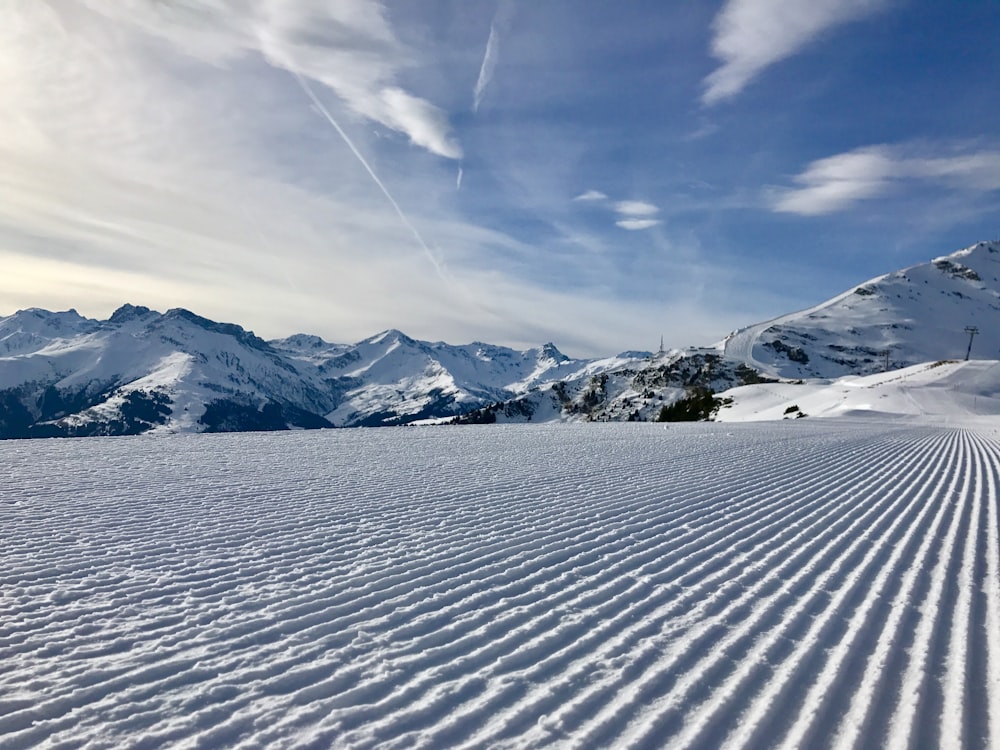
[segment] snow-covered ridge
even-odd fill
[[[712,348],[675,350],[614,367],[606,367],[589,377],[576,377],[470,413],[459,421],[476,422],[651,420],[663,415],[663,408],[711,390],[727,405],[714,416],[719,419],[782,419],[786,414],[831,416],[860,411],[900,414],[995,414],[994,399],[1000,395],[1000,368],[918,368],[922,375],[905,378],[905,385],[892,382],[880,384],[877,403],[867,404],[839,397],[848,378],[949,360],[964,360],[969,341],[968,328],[978,329],[972,348],[973,358],[994,360],[1000,350],[1000,329],[992,324],[1000,310],[1000,242],[982,243],[919,265],[874,278],[813,307],[738,330]],[[795,381],[781,385],[758,384],[762,380]],[[811,408],[799,410],[803,399]],[[916,389],[927,392],[916,398]]]
[[[720,345],[726,356],[743,361],[768,375],[792,378],[825,377],[881,372],[888,356],[890,370],[922,362],[965,357],[968,343],[967,327],[979,328],[972,351],[980,357],[995,358],[1000,350],[1000,328],[992,324],[1000,311],[1000,242],[982,242],[931,261],[871,279],[817,306],[735,331]]]
[[[0,437],[398,425],[460,417],[468,421],[649,421],[694,391],[724,391],[769,380],[829,381],[946,360],[964,360],[971,340],[973,359],[994,359],[1000,351],[1000,327],[992,325],[1000,311],[1000,242],[978,244],[928,262],[871,279],[813,307],[740,329],[714,347],[657,352],[629,352],[603,359],[571,359],[550,343],[524,351],[478,342],[460,346],[416,340],[393,328],[353,344],[337,344],[304,333],[268,342],[235,324],[215,322],[179,308],[161,312],[126,304],[105,321],[86,319],[74,311],[23,310],[0,320]],[[958,371],[949,388],[976,392],[975,404],[989,404],[992,385],[959,386],[971,370]],[[732,405],[723,418],[774,413],[770,407],[757,410]],[[752,389],[725,396],[751,403]],[[901,400],[889,398],[898,413],[909,413]],[[833,406],[811,412],[837,413]]]
[[[330,343],[306,333],[268,342],[237,325],[216,322],[179,308],[160,313],[141,306],[123,305],[107,321],[89,320],[72,311],[54,313],[33,308],[0,319],[0,437],[265,429],[401,424],[419,419],[455,415],[591,368],[593,361],[567,358],[552,344],[521,352],[479,342],[462,346],[418,341],[392,329],[352,345]]]

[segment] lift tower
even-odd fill
[[[974,336],[979,333],[978,327],[972,326],[968,326],[964,329],[969,335],[969,342],[966,355],[964,360],[968,361],[971,353],[971,349]]]

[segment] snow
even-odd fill
[[[769,383],[737,387],[719,394],[720,399],[732,399],[732,403],[721,408],[715,418],[722,422],[772,420],[804,416],[814,417],[867,416],[882,418],[888,415],[901,416],[969,419],[978,416],[990,419],[1000,414],[1000,361],[992,360],[928,362],[898,370],[866,376],[849,376],[833,380]]]
[[[627,359],[581,360],[565,357],[552,343],[523,351],[478,342],[457,346],[417,341],[396,330],[388,330],[352,345],[334,344],[304,333],[266,342],[234,324],[214,322],[179,308],[163,313],[126,304],[105,321],[89,320],[72,311],[59,313],[31,309],[0,318],[0,390],[18,390],[14,397],[31,409],[47,386],[53,386],[71,402],[84,401],[89,406],[73,414],[58,413],[62,422],[86,421],[100,415],[109,422],[118,417],[121,404],[136,390],[164,395],[173,408],[155,432],[197,431],[206,427],[199,422],[209,403],[226,398],[259,407],[268,402],[295,407],[337,426],[391,423],[420,416],[440,417],[507,399],[561,379],[589,377],[594,372],[635,362]]]
[[[994,356],[1000,347],[1000,332],[991,324],[1000,308],[1000,242],[981,243],[925,263],[874,278],[819,305],[738,330],[718,344],[727,357],[746,362],[763,373],[777,377],[836,377],[852,373],[870,373],[882,369],[884,353],[888,350],[892,369],[923,362],[964,357],[968,344],[967,325],[980,328],[973,345],[973,355]],[[794,361],[770,346],[775,340],[807,353],[808,362]]]
[[[1000,420],[952,413],[948,423],[936,418],[806,419],[749,424],[586,424],[506,425],[0,442],[0,748],[81,746],[294,747],[996,747],[1000,744],[1000,550],[997,491],[1000,469]],[[854,380],[856,393],[920,380],[927,392],[955,377],[987,388],[999,363],[970,362]]]

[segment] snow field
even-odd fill
[[[1000,747],[1000,547],[997,499],[1000,427],[980,420],[967,426],[847,419],[764,424],[491,426],[0,442],[0,748],[29,747],[690,747]]]

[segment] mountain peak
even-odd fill
[[[277,339],[267,342],[275,346],[300,350],[323,350],[338,347],[318,336],[310,334],[298,333],[281,339]]]
[[[181,320],[194,325],[206,331],[233,337],[246,346],[265,351],[271,351],[272,347],[265,341],[253,333],[236,324],[230,323],[217,322],[201,316],[183,308],[172,308],[161,317],[165,320]]]
[[[82,316],[74,309],[57,312],[36,308],[20,309],[12,315],[5,318],[0,316],[0,321],[4,324],[0,332],[0,337],[5,337],[4,330],[7,334],[33,332],[44,338],[49,337],[63,337],[92,329],[98,323]]]
[[[397,329],[388,329],[379,333],[360,342],[362,344],[379,344],[385,342],[390,342],[395,341],[404,344],[413,344],[414,340],[402,332]]]
[[[563,354],[551,341],[542,345],[539,349],[539,358],[547,357],[558,362],[563,362],[571,360],[567,355]]]
[[[62,319],[66,318],[83,320],[84,318],[79,314],[75,308],[70,308],[65,311],[50,311],[45,309],[34,307],[19,310],[14,313],[15,316],[29,316],[41,319]]]
[[[118,325],[135,320],[145,318],[151,314],[156,315],[160,315],[147,307],[134,305],[126,303],[115,310],[108,320],[109,323]]]
[[[956,251],[946,255],[934,258],[932,262],[940,260],[952,260],[972,256],[986,256],[996,254],[1000,254],[1000,240],[995,240],[991,241],[981,241],[971,246]]]

